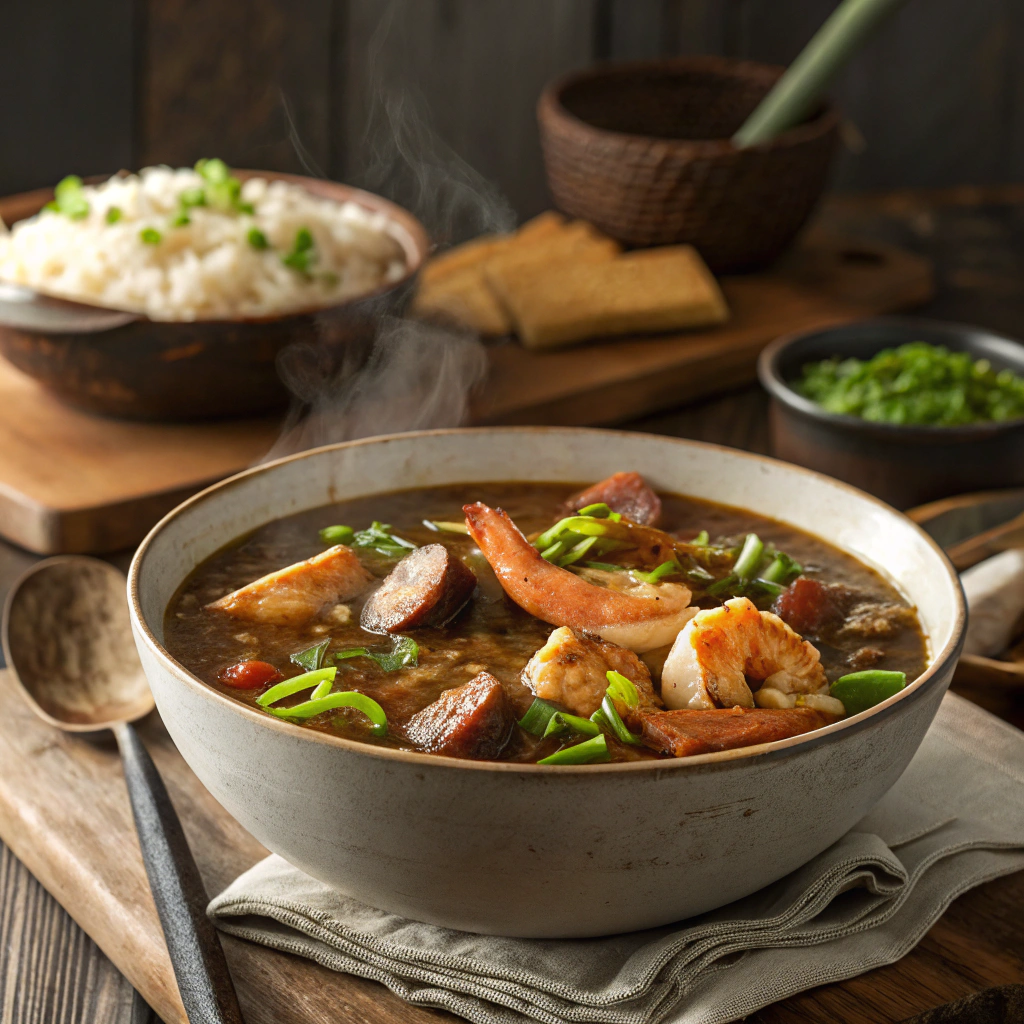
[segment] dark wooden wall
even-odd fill
[[[154,162],[190,163],[202,155],[220,155],[235,165],[312,171],[388,189],[421,210],[431,205],[440,223],[458,217],[462,207],[472,206],[482,227],[509,219],[493,182],[521,217],[545,207],[546,197],[532,110],[539,91],[551,76],[599,59],[710,52],[788,63],[836,4],[833,0],[145,0],[0,0],[0,193],[53,182],[67,172],[97,173]],[[833,89],[849,120],[837,185],[846,189],[1003,182],[1024,178],[1024,5],[1020,0],[911,0],[856,59]]]

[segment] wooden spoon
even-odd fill
[[[132,724],[155,707],[132,637],[124,575],[112,565],[89,557],[65,556],[45,560],[30,568],[14,585],[7,598],[2,621],[2,645],[8,668],[32,709],[51,725],[69,732],[84,733],[112,730],[119,746],[143,858],[188,1020],[205,1024],[242,1024],[241,1012],[217,933],[206,915],[207,895],[179,820],[159,774]]]

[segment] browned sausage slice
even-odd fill
[[[468,683],[446,691],[435,701],[410,719],[405,728],[408,739],[418,747],[430,753],[473,759],[496,759],[507,742],[512,729],[513,720],[504,691],[499,681],[486,672],[482,672]]]
[[[680,710],[660,712],[639,712],[636,717],[641,721],[644,745],[677,757],[682,757],[754,745],[790,737],[821,728],[837,720],[837,716],[811,708],[771,709],[734,707],[726,709],[700,710]]]
[[[561,514],[566,517],[591,504],[606,503],[612,511],[617,512],[636,523],[651,526],[656,525],[660,518],[662,508],[660,498],[646,483],[641,475],[635,472],[619,472],[602,481],[597,483],[568,499],[562,507]]]
[[[432,544],[417,549],[402,559],[364,606],[359,623],[367,631],[393,633],[416,627],[444,625],[465,605],[476,585],[476,578],[471,570],[441,544]]]

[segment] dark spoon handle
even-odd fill
[[[127,723],[115,729],[144,862],[184,1007],[191,1024],[244,1024],[217,932],[206,915],[207,895],[179,819],[156,767],[134,728]]]

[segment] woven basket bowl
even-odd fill
[[[766,144],[739,150],[728,141],[782,73],[779,66],[705,56],[605,66],[561,78],[544,89],[537,108],[547,179],[556,206],[569,215],[583,218],[628,246],[693,243],[714,271],[732,271],[760,267],[777,257],[804,224],[824,188],[837,137],[838,116],[833,106],[823,105],[810,119]]]

